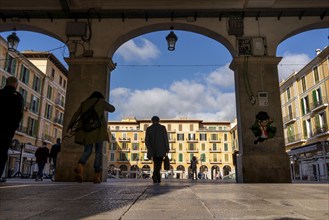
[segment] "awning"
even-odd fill
[[[12,156],[19,157],[20,155],[20,151],[16,151],[16,150],[9,149],[8,152],[8,156]],[[23,152],[22,155],[22,157],[33,159],[35,159],[35,155],[31,153]]]
[[[293,149],[286,153],[291,156],[293,155],[296,155],[304,153],[312,152],[314,151],[318,151],[318,147],[316,146],[319,144],[313,144],[315,145],[306,146],[301,148]]]

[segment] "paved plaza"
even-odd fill
[[[79,219],[116,219],[120,220],[133,219],[253,219],[316,219],[329,219],[329,183],[304,183],[282,184],[243,184],[229,183],[207,180],[198,181],[186,180],[171,180],[165,179],[161,184],[154,184],[149,180],[121,179],[108,179],[108,182],[100,184],[65,182],[52,182],[48,179],[41,182],[36,182],[32,180],[10,179],[5,183],[0,184],[0,220],[11,219],[41,219],[45,220],[50,219],[68,220]]]

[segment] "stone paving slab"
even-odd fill
[[[70,220],[79,219],[88,220],[115,219],[119,220],[138,219],[246,219],[271,219],[276,220],[291,219],[329,220],[329,183],[259,184],[245,184],[225,183],[217,181],[201,181],[195,182],[187,180],[165,180],[159,184],[154,184],[149,180],[119,179],[110,179],[105,183],[100,184],[84,183],[69,183],[44,181],[39,183],[32,180],[12,179],[0,184],[0,220],[40,219],[45,220]]]

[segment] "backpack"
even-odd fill
[[[94,108],[94,107],[98,101],[98,98],[97,100],[88,110],[81,114],[82,130],[86,132],[89,132],[94,130],[100,127],[101,127],[101,121],[97,113]]]

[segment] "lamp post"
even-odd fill
[[[16,32],[13,32],[12,34],[7,37],[7,43],[9,52],[10,51],[15,52],[18,46],[20,40],[16,34]]]
[[[166,36],[166,38],[168,45],[168,50],[170,51],[174,51],[175,49],[175,45],[178,39],[178,38],[173,31],[173,27],[169,28],[171,29],[170,33]]]

